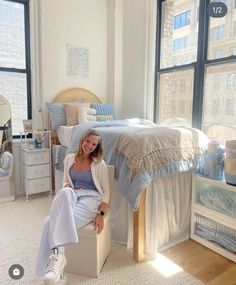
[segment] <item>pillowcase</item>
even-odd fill
[[[115,115],[114,106],[113,104],[106,104],[92,103],[90,106],[91,108],[96,109],[97,115],[112,115],[113,119],[115,119]]]
[[[113,116],[111,115],[96,115],[96,121],[109,121],[113,120]]]
[[[78,104],[70,103],[63,103],[66,116],[66,120],[67,126],[73,126],[78,124],[79,123],[78,118],[78,114],[79,108],[83,106],[85,107],[89,107],[90,105],[90,103],[76,103]]]
[[[64,105],[61,103],[46,103],[46,106],[49,112],[50,120],[51,120],[52,130],[56,130],[59,126],[64,125],[66,125],[66,114],[64,109]]]
[[[80,107],[78,113],[78,118],[79,124],[91,121],[96,121],[96,110],[91,108],[85,107]]]

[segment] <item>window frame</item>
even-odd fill
[[[230,62],[236,62],[236,55],[233,55],[221,58],[215,59],[207,59],[208,44],[209,16],[207,12],[207,7],[211,0],[199,0],[199,25],[198,30],[203,32],[198,33],[197,56],[196,62],[165,68],[160,68],[161,58],[161,42],[162,20],[162,3],[168,0],[157,0],[157,10],[156,33],[156,53],[155,72],[154,95],[154,103],[153,118],[154,122],[158,123],[157,118],[157,114],[159,107],[159,98],[160,76],[163,73],[167,73],[181,70],[182,69],[186,69],[190,67],[194,67],[194,82],[193,91],[192,114],[192,127],[200,129],[202,128],[203,110],[204,83],[205,77],[205,69],[212,65],[216,65],[225,63]]]
[[[31,85],[31,71],[30,50],[30,25],[29,4],[29,0],[4,0],[4,1],[22,4],[24,5],[24,23],[25,43],[25,68],[20,68],[8,67],[0,66],[0,72],[18,73],[22,73],[26,74],[27,98],[27,112],[28,118],[26,119],[32,119],[32,106]],[[14,135],[13,138],[18,138],[21,136],[17,135]]]

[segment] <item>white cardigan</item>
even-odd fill
[[[108,169],[106,164],[104,160],[102,160],[102,161],[98,163],[92,162],[91,167],[91,171],[93,180],[96,187],[98,191],[102,196],[102,202],[109,204],[110,196]],[[64,161],[64,172],[63,183],[63,187],[68,187],[68,186],[74,189],[74,186],[69,173],[70,169],[72,166],[74,162],[76,154],[72,153],[67,155]]]

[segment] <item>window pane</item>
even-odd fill
[[[235,96],[236,92],[236,63],[228,63],[226,64],[219,65],[212,67],[208,67],[206,71],[205,86],[204,94],[203,117],[202,129],[208,136],[213,137],[219,139],[223,145],[227,139],[236,139],[236,100]]]
[[[159,107],[157,112],[158,116],[157,121],[159,124],[166,125],[171,125],[192,126],[192,109],[193,87],[193,69],[189,70],[167,73],[169,74],[161,74],[160,77]]]
[[[19,131],[23,130],[22,120],[27,118],[27,95],[26,97],[27,91],[26,76],[25,74],[17,73],[4,72],[0,72],[0,94],[6,98],[9,102],[11,107],[12,115],[12,134],[15,135],[19,135]]]
[[[198,24],[198,12],[199,0],[181,0],[177,1],[164,1],[163,3],[161,39],[161,60],[160,67],[163,68],[170,67],[176,65],[181,65],[197,61],[196,60],[197,50]]]
[[[25,46],[24,25],[24,5],[16,3],[0,0],[0,66],[3,67],[25,68]]]
[[[230,56],[231,55],[235,55],[236,41],[236,10],[233,8],[234,4],[234,0],[229,0],[225,1],[210,1],[213,2],[223,2],[227,5],[228,9],[226,16],[219,18],[214,18],[210,17],[209,31],[208,50],[208,59],[216,59]]]

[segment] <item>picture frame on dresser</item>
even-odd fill
[[[22,188],[26,197],[26,201],[29,202],[29,196],[34,194],[45,193],[50,193],[52,196],[52,187],[51,150],[51,131],[25,131],[20,133],[21,143],[21,164],[23,173],[22,178]],[[43,143],[39,146],[35,143],[36,137],[40,134],[44,139]],[[28,138],[29,134],[32,138]]]
[[[32,126],[32,120],[23,120],[23,126],[24,132],[32,132],[33,131]]]

